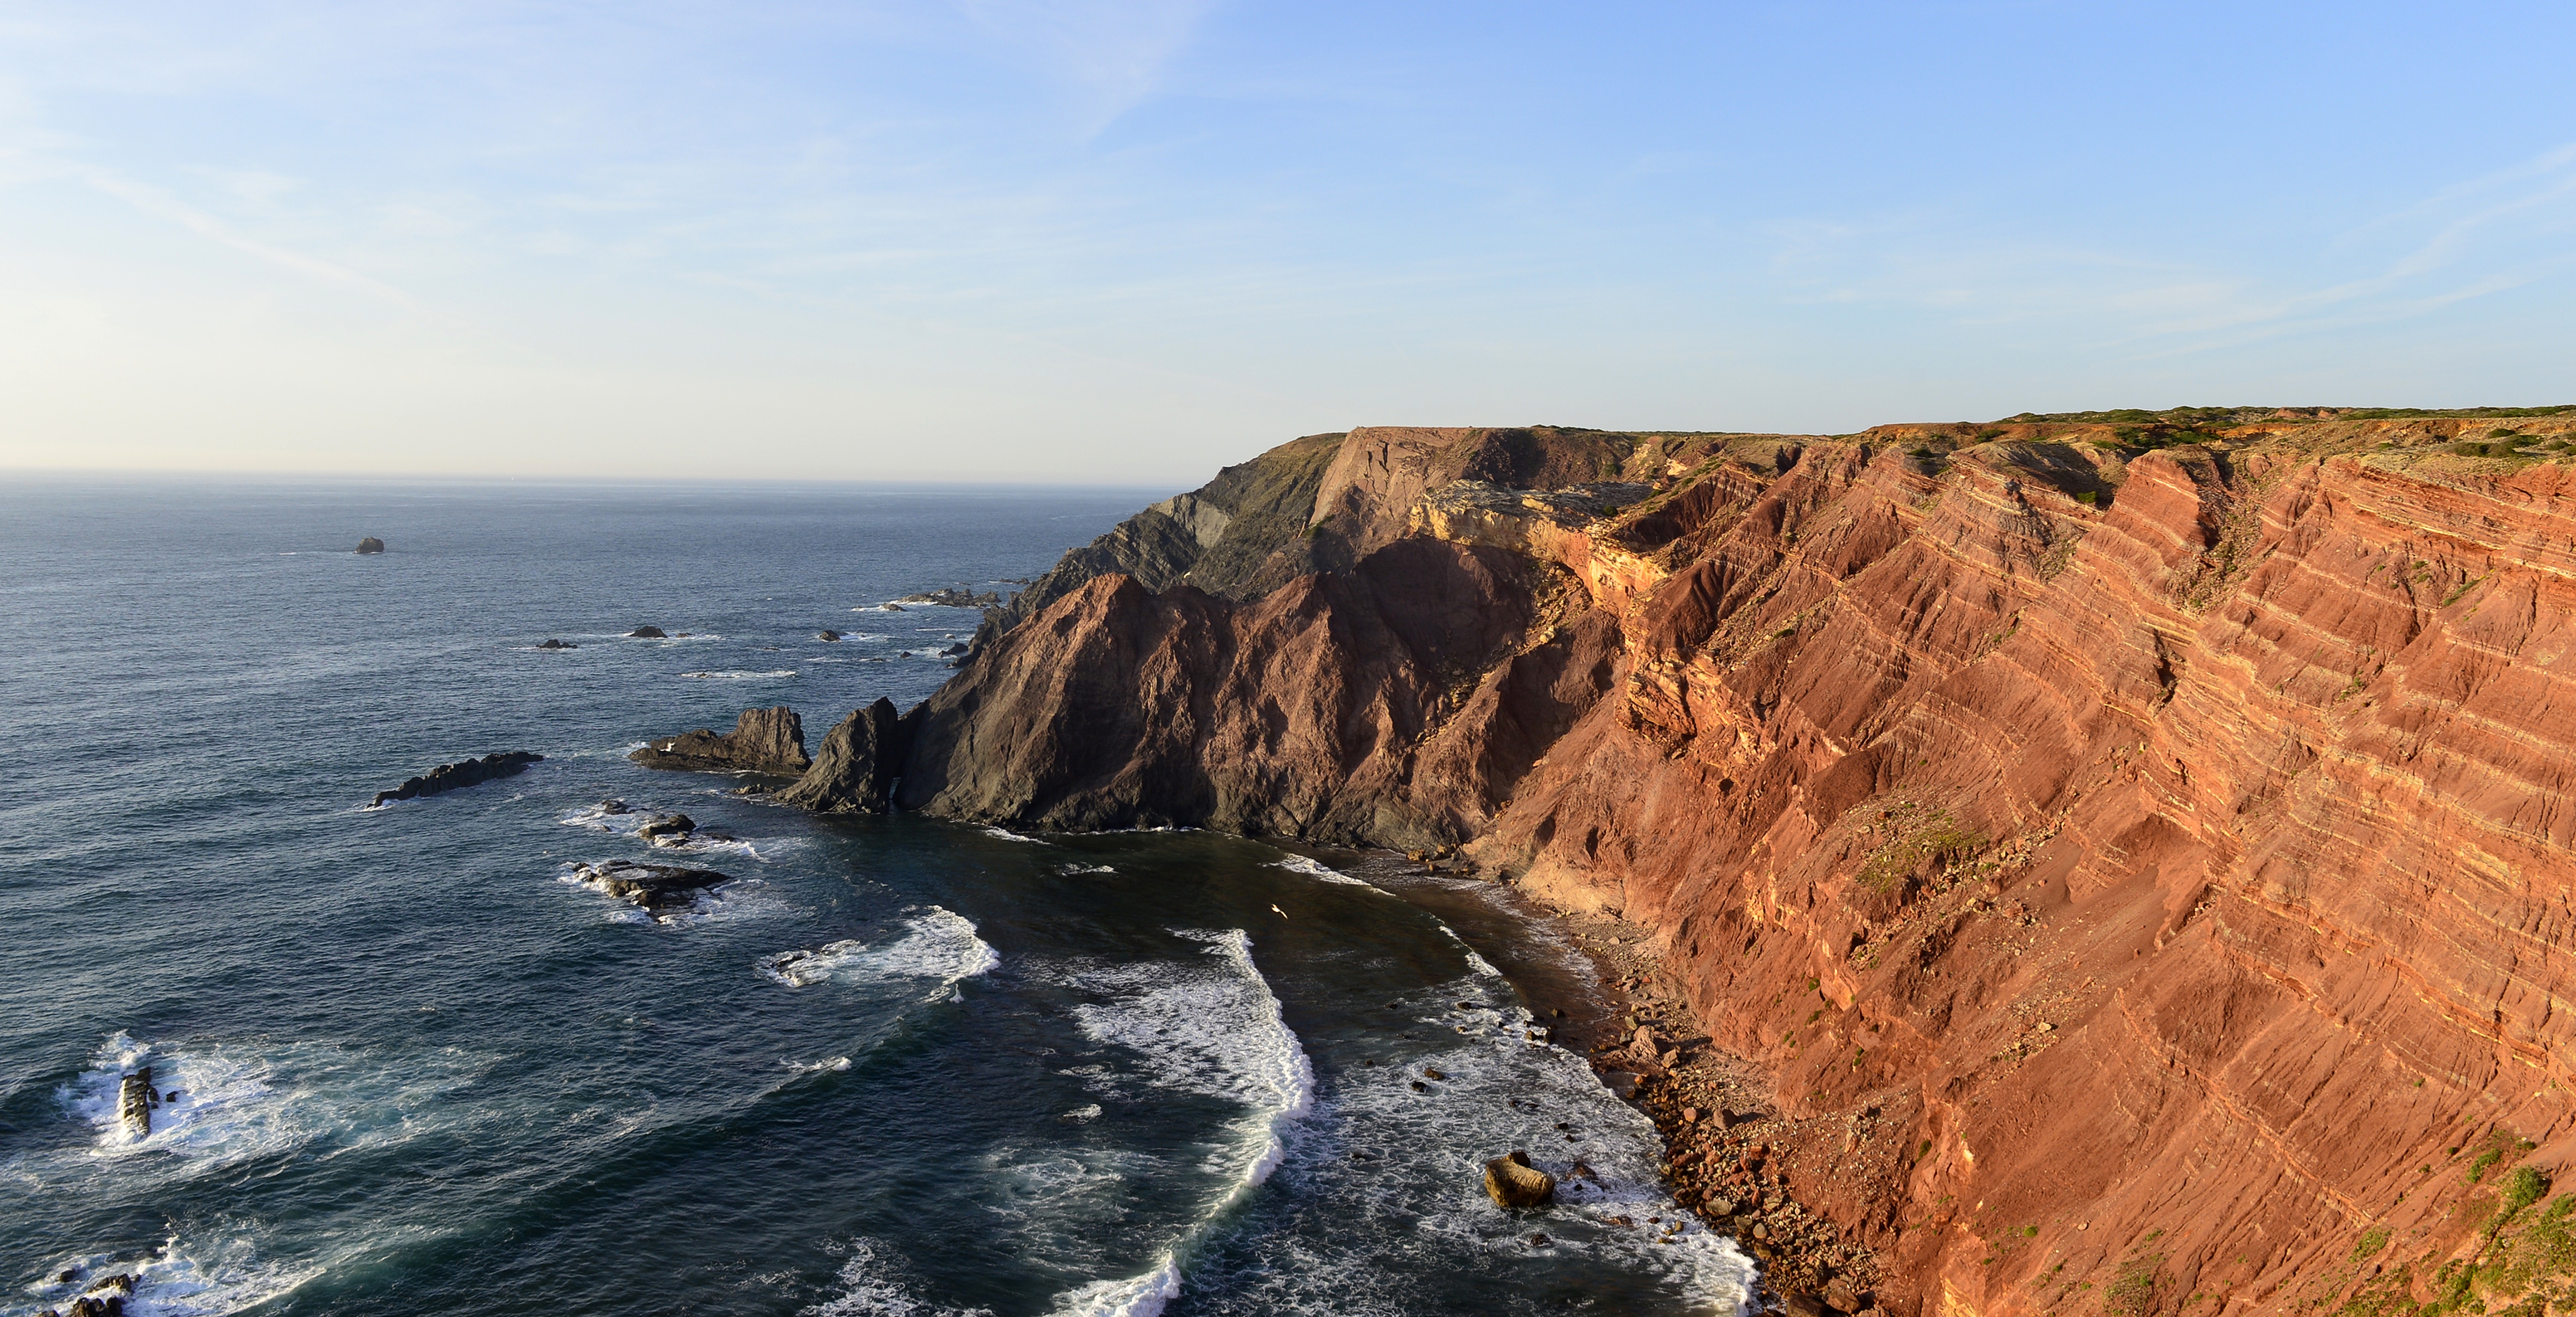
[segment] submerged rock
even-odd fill
[[[577,644],[569,643],[557,638],[550,638],[534,647],[540,650],[555,651],[573,650],[579,648]]]
[[[653,768],[694,771],[742,771],[794,777],[805,773],[813,764],[806,752],[799,715],[785,705],[741,712],[731,733],[719,734],[704,728],[649,743],[629,756],[633,761]]]
[[[887,809],[905,745],[901,722],[891,701],[881,697],[866,708],[855,710],[827,735],[818,758],[797,782],[777,797],[780,801],[820,813],[882,812]]]
[[[1524,1151],[1516,1150],[1506,1155],[1489,1160],[1485,1165],[1485,1184],[1487,1191],[1497,1204],[1509,1210],[1542,1206],[1552,1200],[1555,1184],[1552,1176],[1533,1167]]]
[[[667,633],[657,627],[646,625],[637,628],[627,633],[628,638],[651,639],[668,638]]]
[[[699,894],[734,879],[716,871],[614,860],[579,866],[574,874],[580,881],[657,916],[692,904]]]
[[[544,756],[530,752],[499,752],[482,757],[439,766],[425,774],[408,779],[395,789],[379,792],[371,802],[371,808],[396,800],[406,800],[450,791],[521,772],[530,764],[542,761]]]
[[[361,555],[381,554],[386,551],[384,543],[381,539],[371,536],[362,538],[354,552]]]
[[[825,642],[840,642],[843,638],[843,633],[830,629],[823,629],[816,634],[816,639]]]

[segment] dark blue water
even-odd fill
[[[1735,1312],[1749,1269],[1728,1243],[1691,1230],[1667,1238],[1651,1130],[1563,1050],[1528,1041],[1522,994],[1487,959],[1525,978],[1572,974],[1561,948],[1466,884],[1398,876],[1364,857],[1307,857],[1197,832],[1029,838],[909,817],[824,821],[728,794],[730,779],[642,770],[623,757],[636,742],[784,702],[804,715],[809,739],[878,694],[910,706],[947,675],[935,652],[974,628],[968,611],[875,606],[916,589],[1030,576],[1162,491],[995,492],[783,487],[272,486],[14,479],[0,490],[0,746],[0,1312],[64,1306],[98,1275],[139,1271],[136,1314]],[[659,922],[568,877],[576,861],[674,858],[736,877],[693,910]],[[371,811],[369,795],[440,762],[507,748],[548,756],[523,776]],[[1478,1163],[1516,1146],[1562,1174],[1589,1165],[1558,1207],[1515,1218],[1484,1199]],[[736,834],[674,855],[637,842],[607,797]],[[172,1099],[137,1140],[113,1116],[119,1076],[146,1063]]]

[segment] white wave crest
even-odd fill
[[[1231,1124],[1233,1184],[1144,1276],[1092,1282],[1057,1296],[1056,1317],[1153,1317],[1181,1290],[1181,1259],[1231,1206],[1265,1181],[1285,1156],[1287,1127],[1313,1109],[1315,1082],[1311,1062],[1253,961],[1248,933],[1238,930],[1175,930],[1180,936],[1205,944],[1212,965],[1162,962],[1085,975],[1084,986],[1124,989],[1125,995],[1108,1003],[1076,1006],[1075,1017],[1087,1036],[1133,1053],[1137,1069],[1155,1086],[1240,1103],[1245,1113]]]
[[[1142,1276],[1121,1280],[1093,1282],[1059,1296],[1052,1317],[1158,1317],[1170,1300],[1181,1293],[1181,1270],[1177,1257],[1166,1252],[1155,1269]]]
[[[976,924],[935,904],[907,921],[898,935],[873,944],[853,939],[836,941],[816,950],[794,950],[766,957],[756,964],[759,973],[786,988],[801,988],[829,980],[864,984],[913,979],[931,985],[923,994],[925,1001],[947,993],[964,980],[987,972],[999,965],[998,953],[978,936]]]
[[[1500,971],[1484,958],[1446,923],[1439,923],[1438,928],[1463,954],[1470,968],[1478,975],[1490,978],[1500,979],[1504,977]]]
[[[1272,866],[1318,878],[1330,883],[1361,887],[1374,891],[1378,890],[1375,885],[1330,868],[1308,857],[1296,855],[1291,855],[1273,862]]]
[[[678,676],[688,679],[736,681],[794,678],[799,674],[792,669],[762,671],[740,670],[706,670],[683,672]]]

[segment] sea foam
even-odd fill
[[[964,980],[987,972],[999,965],[998,953],[978,936],[975,923],[934,904],[907,920],[898,934],[872,943],[855,939],[835,941],[815,950],[794,950],[765,957],[755,965],[761,975],[791,990],[827,981],[869,984],[908,980],[928,985],[922,996],[926,1001],[947,993]]]
[[[217,1317],[255,1307],[283,1296],[324,1273],[320,1265],[284,1266],[260,1262],[246,1241],[232,1240],[208,1249],[191,1248],[174,1235],[142,1257],[93,1254],[57,1259],[44,1269],[49,1279],[30,1288],[40,1308],[69,1310],[87,1287],[115,1274],[133,1277],[133,1290],[123,1309],[130,1317]],[[76,1274],[69,1283],[50,1280],[68,1270]]]
[[[1230,1164],[1208,1168],[1231,1173],[1231,1184],[1144,1275],[1096,1281],[1058,1295],[1056,1317],[1153,1317],[1181,1290],[1183,1259],[1229,1209],[1267,1179],[1284,1157],[1286,1128],[1313,1108],[1315,1083],[1311,1062],[1251,957],[1252,940],[1244,930],[1184,930],[1175,933],[1205,946],[1200,960],[1098,970],[1080,977],[1082,986],[1121,992],[1113,1002],[1076,1006],[1074,1014],[1086,1036],[1132,1054],[1136,1070],[1155,1088],[1229,1100],[1245,1110],[1230,1126]]]

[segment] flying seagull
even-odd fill
[[[1277,904],[1273,903],[1270,908],[1284,919],[1288,917],[1286,914]]]

